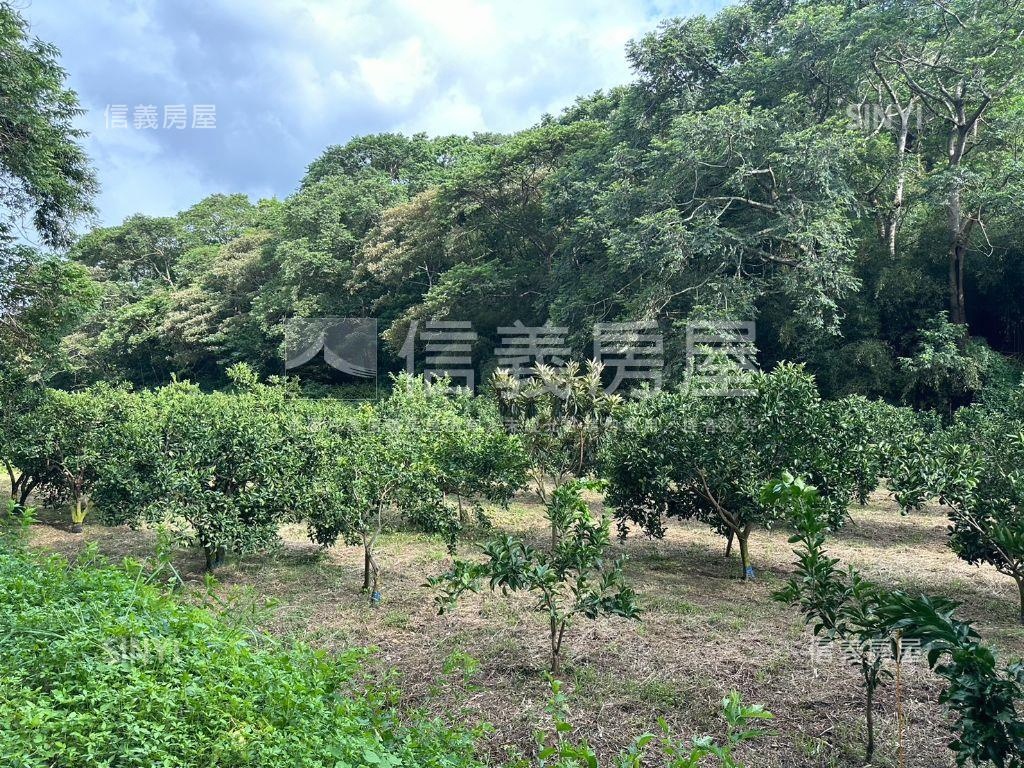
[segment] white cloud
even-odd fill
[[[630,75],[623,51],[626,42],[651,30],[665,17],[718,10],[725,0],[379,0],[183,0],[95,0],[86,4],[61,0],[35,0],[25,11],[38,35],[63,49],[62,61],[90,114],[82,123],[95,132],[88,142],[104,190],[98,202],[103,221],[113,224],[128,212],[170,213],[214,192],[291,193],[307,166],[325,147],[364,133],[396,130],[437,134],[519,130],[533,124],[546,112],[557,112],[580,96],[628,81]],[[155,131],[147,135],[113,136],[102,131],[102,109],[108,104],[216,103],[217,131]]]
[[[423,111],[417,113],[415,117],[399,126],[399,130],[405,133],[424,132],[432,136],[455,134],[471,135],[475,132],[483,132],[487,130],[487,121],[479,105],[468,100],[465,94],[456,89],[451,89],[438,97],[430,100]]]
[[[390,48],[379,57],[357,57],[359,73],[372,94],[377,101],[390,107],[406,107],[435,81],[435,69],[430,59],[424,52],[420,38],[414,37]]]

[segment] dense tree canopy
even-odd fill
[[[171,218],[134,217],[83,236],[72,253],[103,286],[103,312],[69,341],[80,376],[158,383],[175,373],[222,385],[225,366],[245,360],[266,373],[280,372],[285,323],[292,317],[373,316],[380,322],[384,366],[397,370],[410,325],[435,317],[471,321],[478,335],[473,356],[487,366],[500,325],[565,325],[574,355],[589,353],[594,322],[654,319],[665,333],[669,378],[683,375],[685,324],[695,318],[757,319],[761,363],[801,360],[816,374],[826,396],[856,393],[933,403],[950,394],[922,389],[921,367],[899,362],[921,354],[937,314],[945,313],[953,324],[946,334],[962,356],[987,359],[987,347],[1016,356],[1024,349],[1024,276],[1017,231],[1024,16],[1020,3],[914,0],[892,3],[746,1],[712,16],[673,20],[628,47],[636,77],[631,84],[581,99],[562,114],[514,135],[445,136],[378,134],[328,148],[311,165],[294,196],[255,204],[239,195],[216,195]]]

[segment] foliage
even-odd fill
[[[441,614],[450,609],[465,592],[477,592],[484,581],[492,591],[499,589],[505,594],[522,591],[533,594],[536,600],[534,609],[548,619],[552,674],[561,672],[562,647],[565,631],[581,616],[592,620],[603,614],[635,619],[639,616],[635,592],[624,581],[622,557],[608,564],[611,521],[606,518],[598,522],[593,519],[583,493],[590,485],[578,479],[561,483],[553,492],[547,508],[555,542],[550,551],[541,551],[506,534],[483,546],[484,562],[456,560],[449,572],[429,580],[430,585],[441,590],[437,598]]]
[[[239,390],[233,393],[202,393],[194,384],[178,383],[123,399],[117,413],[115,433],[108,444],[94,496],[104,520],[115,523],[167,523],[202,547],[209,570],[222,564],[228,551],[241,554],[265,550],[276,543],[279,523],[304,519],[313,500],[308,484],[310,455],[306,450],[310,425],[292,416],[285,388],[256,383],[252,370],[237,367],[232,373]]]
[[[951,601],[922,595],[915,598],[898,591],[890,594],[883,612],[893,631],[906,640],[919,640],[927,651],[927,661],[932,670],[947,682],[939,700],[954,714],[955,737],[948,746],[955,752],[958,765],[992,765],[1019,768],[1024,762],[1024,664],[1019,660],[1000,670],[994,650],[985,645],[970,623],[956,619],[957,605]]]
[[[738,693],[734,691],[721,701],[722,713],[727,725],[727,734],[723,744],[708,736],[695,737],[689,745],[671,738],[666,722],[661,721],[660,746],[665,755],[664,768],[696,768],[702,765],[717,765],[723,768],[743,768],[734,755],[734,750],[742,744],[754,741],[764,733],[758,722],[773,718],[771,714],[758,705],[744,705]],[[539,752],[535,765],[539,768],[574,768],[581,765],[596,768],[599,764],[596,754],[586,741],[573,739],[566,697],[561,691],[561,681],[551,679],[552,696],[546,709],[553,722],[553,732],[548,734],[538,730],[536,736]],[[657,737],[653,734],[644,734],[636,739],[632,745],[616,756],[614,765],[620,768],[637,768],[651,764],[647,758],[647,752]],[[525,763],[515,768],[527,768]]]
[[[931,407],[949,416],[957,408],[970,402],[973,397],[982,390],[991,353],[984,345],[965,339],[965,327],[951,324],[943,314],[931,320],[920,332],[921,340],[914,357],[900,359],[899,364],[908,377],[905,393],[917,407]]]
[[[466,395],[452,395],[445,380],[432,383],[405,374],[397,378],[390,396],[375,406],[367,406],[332,421],[318,438],[323,451],[323,474],[317,476],[327,493],[308,518],[311,538],[322,545],[332,545],[339,537],[348,543],[364,546],[364,590],[369,591],[374,604],[380,600],[380,572],[374,548],[389,516],[399,516],[429,532],[441,534],[453,551],[460,531],[468,521],[467,505],[474,505],[478,518],[484,519],[480,500],[505,503],[524,482],[525,457],[517,439],[504,434],[485,413],[472,413]]]
[[[73,223],[89,210],[96,183],[80,143],[85,133],[74,125],[74,121],[82,112],[75,92],[65,88],[66,73],[59,64],[59,53],[54,46],[31,36],[28,23],[11,4],[4,2],[0,6],[0,143],[0,254],[4,253],[9,242],[18,233],[23,216],[30,218],[32,226],[48,246],[62,246],[71,240]]]
[[[180,603],[151,586],[139,565],[129,561],[123,569],[96,565],[88,556],[73,565],[58,557],[41,559],[0,548],[0,663],[6,672],[0,682],[0,753],[19,768],[98,765],[256,766],[283,765],[322,768],[350,765],[455,767],[473,765],[473,735],[415,715],[402,717],[394,708],[395,692],[368,687],[361,676],[362,651],[350,650],[332,656],[298,643],[285,643]]]
[[[906,407],[894,406],[879,400],[869,400],[857,394],[822,403],[834,432],[825,435],[825,441],[831,440],[828,450],[834,450],[854,476],[857,500],[862,504],[866,504],[869,494],[877,488],[883,478],[891,478],[895,472],[895,467],[908,453],[917,450],[918,444],[934,427],[927,412],[921,413]]]
[[[61,348],[62,338],[77,327],[84,315],[88,315],[96,307],[98,290],[84,267],[60,257],[22,246],[8,249],[0,248],[0,273],[5,277],[0,283],[0,341],[3,345],[4,355],[0,360],[0,375],[11,376],[19,374],[33,381],[44,380],[65,365]]]
[[[921,442],[918,452],[906,455],[900,463],[892,484],[895,497],[904,508],[918,507],[933,496],[948,507],[951,525],[949,543],[954,552],[967,562],[975,565],[988,564],[1016,581],[1021,596],[1020,619],[1024,624],[1024,477],[1021,473],[1024,462],[1024,386],[1003,397],[958,410],[950,427],[935,432]]]
[[[817,489],[787,473],[765,486],[764,494],[790,508],[799,532],[789,541],[798,545],[796,572],[776,598],[799,606],[809,624],[814,624],[814,633],[845,642],[854,653],[865,679],[868,726],[868,760],[873,749],[872,693],[884,675],[884,643],[890,643],[893,658],[900,659],[903,640],[919,642],[933,671],[947,681],[939,699],[955,716],[956,737],[950,744],[959,765],[1019,767],[1024,749],[1024,725],[1019,708],[1024,696],[1024,664],[1018,661],[1000,670],[993,650],[983,644],[971,624],[954,617],[958,606],[950,600],[922,595],[915,598],[900,590],[884,589],[864,578],[852,566],[845,574],[837,568],[838,562],[824,551],[827,526]]]
[[[49,505],[70,503],[72,524],[79,530],[89,511],[91,501],[90,496],[107,453],[109,431],[113,427],[111,405],[117,394],[107,386],[99,385],[93,389],[75,393],[52,390],[48,391],[40,409],[32,415],[46,430],[42,459],[45,467],[42,487]]]
[[[70,504],[73,524],[79,529],[90,509],[91,495],[108,452],[115,423],[112,419],[113,405],[123,393],[107,385],[102,384],[74,393],[31,386],[18,395],[19,410],[7,424],[11,432],[3,444],[2,456],[10,480],[12,500],[24,508],[33,493],[41,495],[50,506]]]
[[[104,313],[68,340],[80,379],[125,378],[144,385],[163,384],[171,374],[219,387],[225,365],[248,360],[266,376],[279,363],[285,325],[290,317],[378,317],[386,349],[381,365],[395,371],[411,322],[449,317],[471,321],[481,338],[473,353],[484,372],[492,366],[497,328],[513,324],[565,326],[574,358],[591,350],[594,322],[646,319],[665,331],[666,380],[680,381],[685,367],[685,323],[708,315],[756,320],[766,367],[782,359],[804,361],[827,395],[861,394],[897,400],[910,380],[911,396],[943,407],[975,384],[974,368],[989,356],[978,343],[947,351],[945,336],[929,341],[938,311],[948,311],[950,334],[969,320],[971,334],[1002,354],[1024,353],[1024,276],[1019,239],[1022,63],[1022,9],[999,0],[783,3],[743,0],[712,16],[669,20],[628,47],[634,82],[583,98],[562,113],[509,136],[368,135],[328,148],[312,162],[298,190],[285,200],[251,203],[240,195],[214,196],[173,217],[136,217],[86,234],[73,251],[104,287]]]
[[[607,393],[602,382],[602,365],[590,361],[583,370],[576,362],[570,362],[560,368],[537,363],[529,376],[521,376],[510,370],[497,369],[491,383],[502,416],[508,429],[522,440],[531,462],[530,475],[534,488],[543,503],[548,504],[552,486],[555,490],[570,478],[584,476],[593,469],[598,448],[622,400],[619,396]]]
[[[42,417],[41,404],[46,396],[46,390],[42,387],[28,383],[23,375],[0,373],[0,386],[3,396],[3,406],[0,410],[0,457],[8,476],[11,498],[17,505],[24,507],[28,504],[30,496],[46,478],[49,468],[45,457],[46,435],[50,427]]]
[[[844,431],[856,425],[836,417],[837,408],[821,403],[812,377],[797,366],[781,365],[770,373],[752,374],[743,386],[750,394],[736,397],[707,395],[692,391],[658,393],[631,403],[607,440],[603,464],[609,483],[608,503],[614,508],[622,536],[634,525],[652,537],[665,535],[665,518],[698,518],[739,543],[742,578],[753,575],[748,546],[750,533],[757,527],[770,528],[786,519],[785,511],[761,498],[761,490],[767,481],[792,466],[819,482],[833,524],[840,525],[854,492],[862,494],[876,475],[871,459]]]
[[[67,358],[62,347],[62,338],[81,322],[82,317],[95,309],[98,290],[83,267],[64,258],[22,246],[7,248],[0,244],[0,401],[0,459],[7,472],[12,496],[24,507],[29,496],[44,481],[47,470],[44,435],[52,430],[39,409],[47,399],[45,385],[56,373],[67,367]],[[5,13],[0,5],[0,17]]]
[[[799,606],[808,624],[812,624],[815,636],[822,635],[828,642],[839,644],[845,656],[860,672],[865,690],[865,712],[867,727],[866,762],[870,763],[875,752],[874,699],[877,688],[890,673],[884,665],[890,656],[889,645],[893,643],[898,658],[898,645],[882,612],[886,593],[851,568],[845,574],[838,568],[839,560],[827,555],[824,548],[828,524],[821,512],[821,502],[817,489],[785,472],[780,480],[767,484],[763,490],[764,502],[783,506],[794,515],[797,532],[790,539],[790,543],[797,544],[797,574],[790,579],[786,587],[774,595],[776,600]]]

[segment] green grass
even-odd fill
[[[360,673],[365,652],[354,649],[333,657],[300,643],[285,643],[181,602],[148,584],[146,573],[134,562],[114,568],[93,562],[89,552],[82,563],[70,564],[60,556],[34,557],[3,544],[0,548],[0,698],[0,755],[3,765],[21,768],[151,765],[191,767],[293,766],[333,768],[340,766],[473,766],[473,733],[392,709],[393,692],[368,687]]]

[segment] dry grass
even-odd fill
[[[739,582],[737,560],[723,558],[724,541],[699,524],[673,524],[662,542],[631,538],[621,545],[629,558],[628,572],[640,594],[644,611],[642,623],[619,620],[582,621],[571,629],[565,687],[578,728],[605,758],[664,717],[678,736],[721,732],[717,711],[721,697],[733,688],[775,713],[771,734],[744,755],[755,768],[862,765],[863,721],[858,676],[837,659],[811,664],[811,638],[794,611],[769,599],[791,571],[792,554],[784,532],[756,532],[751,547],[759,578],[753,583]],[[487,594],[470,597],[450,615],[438,617],[425,579],[444,570],[450,559],[441,543],[428,537],[404,533],[385,535],[380,546],[384,603],[374,610],[361,593],[361,549],[340,546],[322,554],[306,540],[301,526],[282,529],[284,544],[279,554],[228,565],[218,576],[222,591],[242,586],[279,603],[264,625],[270,632],[301,637],[322,647],[377,646],[380,669],[397,669],[405,703],[462,723],[488,721],[496,726],[481,747],[493,761],[532,750],[532,731],[545,723],[547,642],[542,619],[530,611],[530,600]],[[945,518],[938,507],[905,517],[880,493],[869,506],[852,510],[853,522],[832,542],[831,551],[885,585],[954,597],[1007,659],[1024,656],[1024,632],[1016,623],[1016,590],[1009,578],[961,563],[945,546]],[[952,767],[947,720],[936,702],[941,681],[919,666],[905,669],[906,765],[917,768]],[[41,523],[32,530],[34,545],[73,554],[90,540],[111,557],[152,555],[152,534],[90,524],[80,536],[59,525]],[[874,766],[896,765],[896,691],[888,684],[878,701],[879,747]],[[495,515],[497,526],[542,540],[545,528],[540,507],[528,497]],[[201,584],[201,560],[193,553],[181,553],[177,563],[190,584]]]

